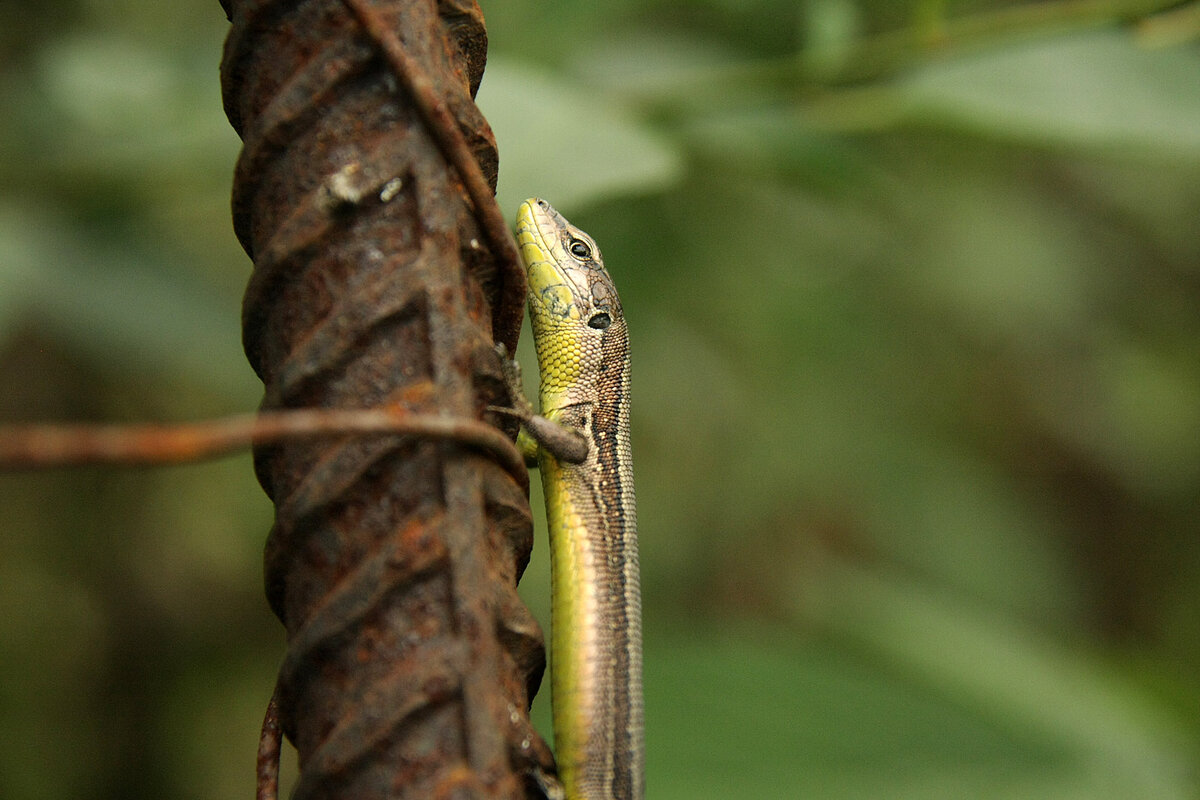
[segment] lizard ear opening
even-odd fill
[[[612,321],[610,315],[604,312],[599,312],[591,317],[588,321],[588,326],[598,330],[603,330],[609,327]]]

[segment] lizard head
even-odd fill
[[[517,221],[517,236],[530,287],[529,302],[533,324],[561,324],[584,325],[596,331],[604,331],[622,317],[622,309],[614,284],[605,267],[599,248],[590,236],[572,224],[544,200],[533,198],[520,205]]]

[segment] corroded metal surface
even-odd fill
[[[493,320],[514,315],[493,236],[482,230],[461,178],[414,104],[408,87],[363,20],[392,31],[452,115],[488,181],[495,185],[495,144],[471,97],[481,77],[487,43],[481,15],[473,2],[225,1],[232,23],[221,72],[226,112],[244,141],[233,191],[234,228],[255,264],[244,301],[244,339],[247,355],[265,385],[264,408],[401,408],[468,418],[486,417],[486,406],[508,402],[492,342]],[[281,727],[297,748],[302,766],[297,798],[520,797],[532,796],[553,762],[529,722],[526,707],[544,666],[541,633],[514,591],[532,545],[527,488],[485,453],[454,441],[385,436],[288,443],[255,449],[256,472],[277,511],[264,558],[268,599],[288,632],[289,648],[279,675],[278,704]]]

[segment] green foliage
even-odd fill
[[[500,143],[502,205],[541,194],[600,241],[630,316],[635,349],[635,445],[646,602],[649,791],[652,797],[1195,798],[1200,764],[1200,536],[1200,108],[1195,3],[1145,19],[1165,3],[714,0],[484,3],[493,55],[479,98]],[[238,349],[239,295],[249,269],[228,224],[228,190],[237,144],[220,111],[216,69],[225,23],[217,3],[127,1],[109,17],[94,3],[67,3],[71,28],[33,27],[0,67],[0,370],[5,418],[180,419],[254,407],[259,390]],[[244,459],[154,473],[95,470],[0,478],[0,796],[16,798],[250,795],[256,726],[283,638],[260,597],[260,549],[271,515]],[[523,592],[544,620],[548,597],[542,530]],[[544,692],[534,714],[547,729]]]
[[[557,81],[552,73],[507,63],[503,58],[491,57],[478,99],[501,146],[504,166],[501,172],[497,194],[502,207],[513,215],[520,203],[533,193],[541,193],[568,204],[588,201],[598,195],[627,192],[634,188],[653,189],[674,181],[680,173],[679,154],[633,120],[615,104],[591,101],[571,84]],[[518,146],[531,124],[536,125],[540,148]],[[532,176],[538,177],[537,186],[521,187]],[[547,165],[564,165],[560,168],[547,169]]]
[[[1143,158],[1160,156],[1194,164],[1200,151],[1200,100],[1192,90],[1200,65],[1200,55],[1192,48],[1151,48],[1140,44],[1127,30],[1103,29],[1014,45],[998,51],[985,52],[919,69],[900,81],[899,91],[907,120],[933,120],[938,124],[991,138],[1003,138],[1033,145],[1108,151],[1116,158]]]

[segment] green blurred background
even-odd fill
[[[630,317],[635,349],[635,445],[645,587],[649,797],[654,798],[1200,798],[1200,5],[1127,21],[1169,3],[791,0],[611,0],[607,2],[485,2],[492,54],[479,101],[498,133],[505,214],[527,195],[543,195],[600,241]],[[227,24],[216,0],[54,0],[0,5],[0,412],[6,420],[184,420],[255,408],[262,391],[240,351],[239,303],[250,265],[232,235],[227,198],[238,142],[220,110],[217,67]],[[7,798],[250,798],[257,731],[284,639],[261,594],[261,550],[272,512],[245,457],[162,470],[86,469],[0,477],[0,796]],[[547,619],[546,549],[540,540],[522,592]],[[548,730],[547,697],[540,695],[534,713]]]

